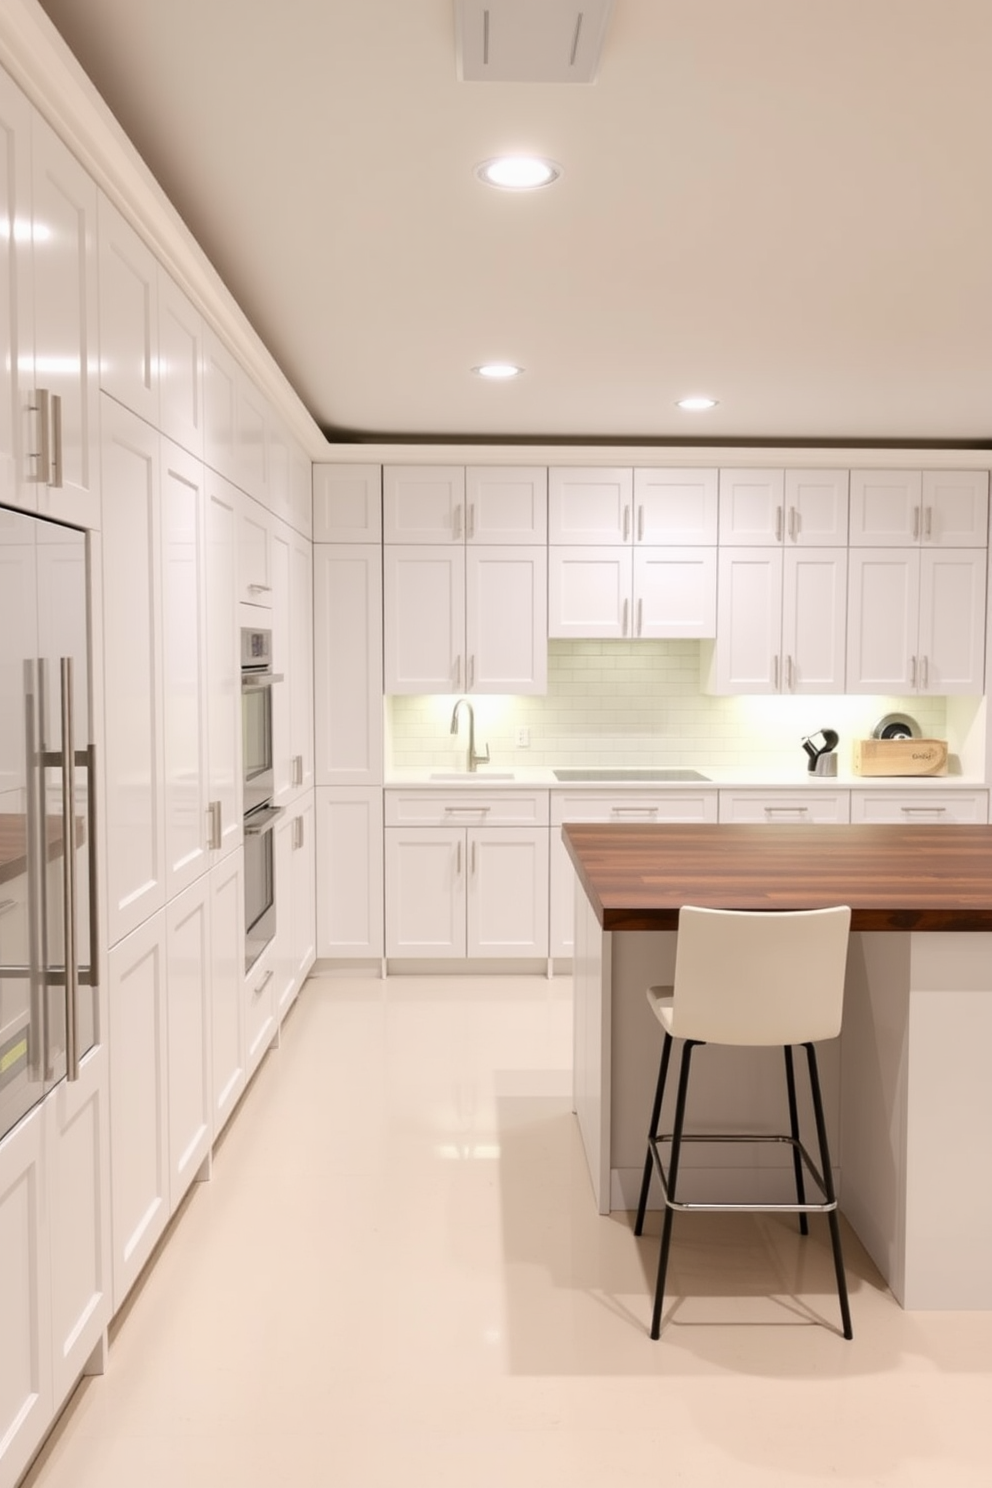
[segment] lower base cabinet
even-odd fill
[[[316,956],[346,960],[381,959],[384,954],[384,932],[383,793],[379,787],[316,787]]]
[[[213,1137],[217,1137],[234,1110],[246,1086],[244,980],[244,870],[243,849],[239,848],[213,868],[210,875],[211,953],[211,1096]]]
[[[312,791],[286,808],[286,815],[274,830],[274,860],[277,911],[274,996],[277,1021],[281,1022],[298,995],[316,956],[315,857],[315,816],[314,795]]]

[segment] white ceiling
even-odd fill
[[[595,85],[459,83],[451,0],[46,0],[42,2],[316,420],[333,439],[581,442],[728,441],[988,443],[992,437],[992,131],[988,122],[992,3],[973,0],[616,0]],[[489,190],[474,178],[478,161],[519,149],[551,155],[565,170],[553,189],[521,196]],[[485,384],[469,369],[494,358],[526,367],[513,383]],[[702,391],[720,399],[712,413],[689,415],[674,406],[679,395]]]

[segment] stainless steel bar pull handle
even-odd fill
[[[457,845],[456,856],[456,872],[459,876],[462,871],[462,845],[460,841]]]
[[[470,541],[475,536],[475,503],[470,503],[467,508],[468,515],[467,526],[467,537]]]
[[[299,787],[303,782],[303,772],[304,766],[303,757],[301,754],[292,756],[292,784]]]
[[[210,850],[219,850],[222,844],[222,804],[220,800],[214,800],[208,804],[208,846]]]
[[[920,535],[920,510],[919,506],[914,506],[913,511],[912,533],[913,539],[918,539]]]
[[[775,540],[781,542],[783,538],[783,509],[782,505],[777,505],[775,517]]]
[[[453,515],[453,534],[456,539],[462,538],[462,507],[460,503],[455,505]]]
[[[294,837],[293,846],[295,850],[301,850],[304,846],[305,839],[304,816],[301,814],[294,819]]]
[[[630,602],[625,598],[623,607],[622,628],[622,635],[627,637],[629,629],[629,618]]]
[[[929,539],[932,535],[932,506],[927,505],[925,509],[924,535]]]
[[[54,488],[63,488],[63,465],[62,418],[62,399],[60,395],[51,395],[52,421],[51,448],[51,466],[50,485]]]
[[[643,599],[639,598],[637,602],[637,635],[640,637],[643,633]]]
[[[61,761],[63,852],[63,924],[64,953],[67,1079],[75,1082],[79,1077],[79,1058],[77,1016],[78,1002],[78,969],[76,943],[76,818],[73,695],[73,659],[66,655],[60,662],[62,747]]]
[[[637,515],[637,541],[642,543],[644,535],[644,509],[643,504],[639,504]]]
[[[38,414],[38,426],[37,430],[38,448],[35,455],[37,463],[34,479],[38,484],[49,485],[51,478],[51,398],[47,389],[36,389],[33,402],[29,406],[30,410]]]

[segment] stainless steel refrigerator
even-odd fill
[[[90,644],[87,537],[75,529],[0,507],[0,1141],[60,1079],[76,1077],[80,1061],[97,1038],[94,755],[90,737]]]

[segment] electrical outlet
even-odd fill
[[[531,743],[529,727],[522,726],[517,728],[516,735],[516,743],[518,748],[529,748]]]

